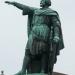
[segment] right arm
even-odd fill
[[[18,7],[17,8],[24,11],[23,12],[24,15],[33,13],[34,9],[35,8],[31,7],[21,4],[17,2],[15,2],[5,1],[5,3]]]

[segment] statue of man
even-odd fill
[[[41,0],[40,3],[40,7],[42,8],[37,8],[31,7],[15,2],[6,1],[4,2],[12,5],[15,6],[20,9],[23,10],[23,15],[28,15],[28,39],[27,44],[25,50],[25,55],[23,63],[22,70],[14,75],[22,75],[26,74],[26,69],[28,74],[31,73],[29,74],[34,73],[40,73],[52,75],[53,69],[53,67],[57,60],[57,55],[59,55],[60,50],[64,48],[63,39],[62,34],[61,25],[58,13],[50,8],[48,7],[51,6],[51,1],[49,0]]]

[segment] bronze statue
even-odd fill
[[[51,6],[51,1],[49,0],[41,0],[40,5],[41,8],[37,8],[31,7],[15,2],[5,1],[5,3],[15,6],[20,9],[24,11],[23,12],[22,14],[24,15],[28,15],[28,40],[25,50],[25,56],[23,61],[23,65],[21,71],[20,71],[14,75],[24,75],[26,74],[26,70],[27,70],[27,74],[35,74],[33,73],[45,74],[52,75],[53,69],[53,67],[57,60],[57,55],[59,55],[60,51],[60,50],[64,48],[63,38],[62,34],[61,25],[58,13],[54,10],[53,10],[50,8],[48,7]]]

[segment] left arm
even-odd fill
[[[52,16],[52,20],[53,30],[53,41],[57,43],[58,41],[59,43],[60,37],[60,25],[61,25],[60,21],[57,16]]]

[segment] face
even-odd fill
[[[40,3],[40,7],[44,7],[45,5],[45,0],[41,0]]]

